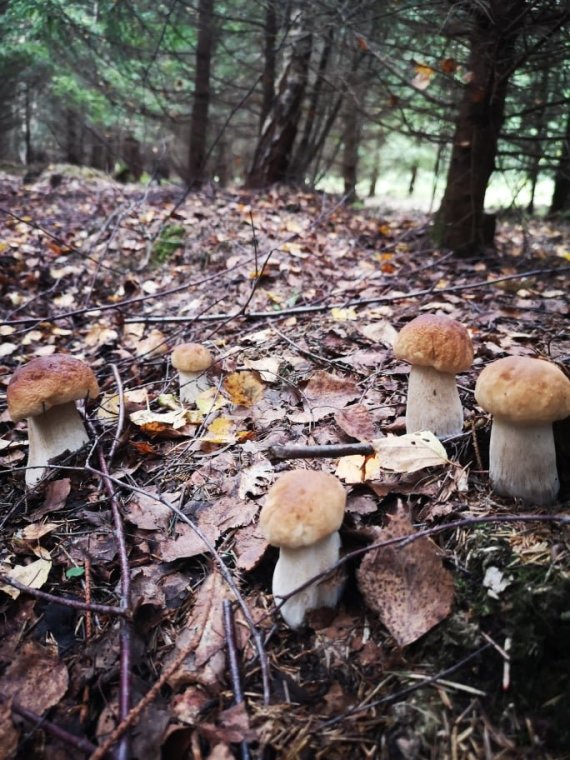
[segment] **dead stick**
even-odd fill
[[[83,737],[78,736],[69,732],[38,714],[24,707],[14,700],[11,704],[11,709],[17,714],[34,724],[36,728],[41,728],[64,743],[86,753],[91,753],[96,747],[90,741]],[[0,701],[10,701],[6,695],[0,694]]]
[[[61,597],[27,586],[16,579],[0,574],[0,582],[11,586],[33,597],[52,603],[67,607],[110,615],[129,617],[129,611],[118,607],[94,603],[89,603],[78,600],[65,597]]]
[[[233,615],[231,602],[228,600],[223,600],[223,622],[228,654],[229,668],[236,705],[244,703],[244,697],[240,678]],[[240,744],[242,760],[250,760],[249,744],[244,740]]]
[[[315,445],[291,445],[273,446],[269,448],[269,455],[276,459],[330,458],[337,458],[345,456],[358,455],[366,456],[375,454],[373,445],[364,443],[353,443],[351,444]]]

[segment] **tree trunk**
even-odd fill
[[[355,98],[351,96],[346,102],[346,106],[343,139],[343,145],[342,172],[344,184],[344,194],[349,203],[357,199],[356,188],[358,176],[358,151],[360,143],[361,129],[361,118]]]
[[[190,129],[189,154],[186,181],[189,187],[199,187],[205,180],[207,132],[208,128],[208,117],[210,98],[210,75],[214,36],[214,0],[199,0],[199,12],[198,21],[199,27],[196,58],[196,69],[194,81],[194,95]]]
[[[491,0],[487,9],[472,16],[473,29],[471,33],[468,69],[469,80],[465,88],[456,124],[446,188],[436,224],[436,234],[439,243],[460,255],[467,256],[478,254],[485,243],[484,200],[489,180],[494,169],[498,141],[504,118],[504,110],[509,78],[514,58],[514,44],[520,27],[514,20],[520,17],[525,0]]]
[[[77,113],[73,109],[69,108],[65,110],[65,144],[66,162],[73,165],[80,165],[81,161],[81,157],[79,148],[78,121]]]
[[[565,138],[562,145],[562,150],[558,166],[555,177],[555,183],[550,210],[551,214],[570,210],[570,112],[567,119]]]
[[[277,87],[277,91],[270,113],[266,119],[256,147],[252,165],[247,176],[246,185],[251,188],[262,188],[274,183],[288,180],[292,151],[298,129],[302,104],[306,88],[312,45],[312,34],[306,29],[303,9],[305,4],[293,10],[290,53]]]
[[[275,94],[276,60],[276,52],[275,48],[277,36],[277,17],[275,4],[275,0],[267,0],[264,36],[264,67],[262,79],[262,104],[260,116],[260,132],[262,132],[265,121],[273,105]]]

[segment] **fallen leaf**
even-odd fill
[[[14,696],[20,705],[41,715],[47,710],[57,704],[66,693],[69,680],[67,668],[59,659],[35,641],[28,641],[22,645],[14,660],[8,667],[0,679],[0,692],[5,696]]]
[[[250,407],[263,397],[264,386],[258,379],[254,372],[246,371],[240,371],[228,375],[224,381],[224,388],[232,403],[236,405]]]
[[[454,597],[453,577],[443,566],[436,547],[428,538],[422,537],[403,547],[393,545],[369,551],[357,571],[358,585],[367,605],[378,614],[383,623],[401,647],[406,646],[418,639],[450,614]],[[397,512],[390,518],[386,528],[377,530],[376,541],[385,541],[402,536],[413,535],[414,529],[404,507],[399,501]]]
[[[353,404],[335,413],[335,422],[347,435],[360,441],[371,441],[374,437],[374,422],[371,414],[367,407],[361,404]]]
[[[244,366],[250,369],[257,371],[262,380],[267,383],[276,383],[279,379],[279,368],[281,364],[281,359],[277,357],[267,357],[257,360],[244,359]]]
[[[361,395],[355,381],[351,379],[334,375],[320,369],[312,375],[304,391],[304,411],[296,413],[290,416],[291,422],[308,422],[317,421],[330,414],[342,409]]]
[[[11,700],[0,701],[0,760],[7,760],[14,756],[18,745],[19,733],[12,720]]]
[[[217,417],[208,427],[206,432],[202,435],[201,440],[207,442],[218,444],[236,443],[237,438],[234,421],[226,417]]]
[[[381,468],[392,472],[409,473],[428,467],[445,465],[449,463],[445,448],[434,434],[428,431],[424,431],[398,436],[389,435],[385,438],[377,439],[372,441]]]
[[[42,537],[57,529],[59,526],[55,523],[32,523],[27,526],[17,533],[17,538],[26,541],[37,541]]]
[[[272,465],[268,460],[264,459],[249,467],[245,468],[241,471],[238,492],[238,496],[241,500],[245,499],[248,494],[252,496],[257,496],[265,492],[272,479],[274,470]]]
[[[219,713],[217,724],[202,722],[198,726],[200,734],[204,736],[209,742],[239,743],[245,741],[251,742],[257,740],[257,733],[250,727],[248,714],[244,703],[239,703]]]
[[[52,566],[52,562],[46,559],[41,558],[27,565],[18,565],[4,571],[3,573],[4,577],[12,579],[32,588],[39,589],[45,584]],[[19,590],[8,585],[0,583],[0,589],[10,596],[11,598],[16,599],[20,594]]]

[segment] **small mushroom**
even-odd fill
[[[493,488],[498,494],[518,498],[529,504],[546,505],[555,501],[559,491],[559,485],[552,423],[570,415],[570,381],[556,365],[547,361],[529,357],[511,356],[493,362],[485,367],[477,379],[474,397],[481,407],[493,415],[489,454],[489,475]]]
[[[280,548],[279,558],[274,571],[272,587],[273,594],[277,601],[314,577],[333,568],[339,558],[340,538],[338,531],[343,521],[346,499],[346,493],[340,481],[334,476],[323,472],[308,470],[294,470],[285,473],[278,478],[268,492],[266,502],[260,514],[260,529],[269,543]],[[279,607],[285,621],[292,629],[302,627],[307,611],[321,607],[335,607],[342,592],[342,580],[335,578],[315,582],[292,596]]]
[[[83,421],[76,407],[75,401],[81,399],[95,399],[100,392],[94,373],[84,362],[72,356],[58,354],[47,357],[38,357],[16,370],[8,384],[7,395],[9,412],[14,423],[27,417],[29,441],[28,460],[25,481],[29,487],[34,486],[46,473],[46,465],[53,459],[67,451],[72,453],[82,448],[89,440]]]
[[[447,436],[461,433],[463,426],[463,410],[457,387],[455,375],[470,368],[473,361],[473,346],[467,329],[460,323],[446,316],[426,314],[413,319],[401,330],[394,344],[395,357],[412,364],[409,377],[406,416],[406,431],[410,433],[428,430],[439,436]]]
[[[210,352],[205,346],[195,343],[184,343],[175,347],[171,356],[172,366],[178,370],[181,401],[191,404],[195,402],[198,395],[209,387],[206,372],[214,362]]]

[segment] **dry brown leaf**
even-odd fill
[[[69,678],[65,665],[54,655],[34,641],[28,641],[21,646],[14,660],[9,666],[0,679],[0,693],[6,696],[16,698],[20,705],[41,715],[48,709],[57,704],[67,691]]]
[[[237,530],[234,536],[234,552],[237,558],[236,565],[239,569],[248,572],[255,568],[259,563],[267,550],[268,544],[266,540],[256,526],[249,526]]]
[[[231,593],[218,571],[214,570],[206,579],[199,589],[192,609],[188,616],[183,630],[176,640],[175,649],[165,663],[165,667],[185,649],[190,648],[190,652],[176,672],[167,680],[171,687],[176,689],[183,685],[198,683],[216,692],[220,687],[219,678],[223,677],[225,668],[225,638],[222,614],[223,601],[231,597]]]
[[[7,760],[15,754],[18,745],[19,733],[12,720],[11,700],[8,700],[0,702],[0,760]]]
[[[33,512],[33,517],[37,519],[51,512],[56,511],[64,507],[71,490],[71,480],[67,478],[51,481],[46,484],[45,491],[45,499],[43,505]]]
[[[334,375],[320,369],[312,375],[304,391],[305,407],[304,411],[293,414],[290,418],[292,422],[306,422],[317,421],[330,414],[342,409],[361,395],[354,380]]]
[[[400,646],[405,646],[415,641],[450,614],[454,597],[454,587],[452,575],[444,568],[435,545],[425,536],[404,547],[395,545],[373,550],[367,553],[357,572],[358,584],[367,605],[375,611]],[[377,531],[377,542],[414,534],[414,529],[403,505],[399,501],[397,513],[391,517],[386,528]]]
[[[257,741],[257,736],[256,731],[250,728],[249,719],[244,703],[240,703],[220,712],[218,719],[217,725],[211,723],[201,722],[198,727],[200,733],[212,743],[216,742],[229,743],[239,743],[243,741]]]
[[[363,404],[355,404],[335,413],[335,422],[347,435],[360,441],[371,441],[374,437],[374,422],[370,411]]]
[[[27,565],[17,565],[11,568],[1,565],[4,576],[19,582],[31,588],[41,588],[46,582],[53,563],[45,558],[41,558]],[[8,585],[0,583],[0,590],[9,595],[12,599],[16,599],[21,593],[18,589]]]
[[[265,458],[251,466],[243,469],[241,472],[238,490],[238,498],[244,500],[248,494],[254,496],[259,495],[265,492],[273,477],[273,465]]]
[[[134,494],[126,507],[126,519],[131,523],[144,530],[155,530],[167,527],[173,514],[172,510],[167,506],[153,497],[153,493],[157,493],[156,489],[149,487],[146,494]],[[162,494],[161,498],[169,501],[175,505],[179,498],[179,494]]]

